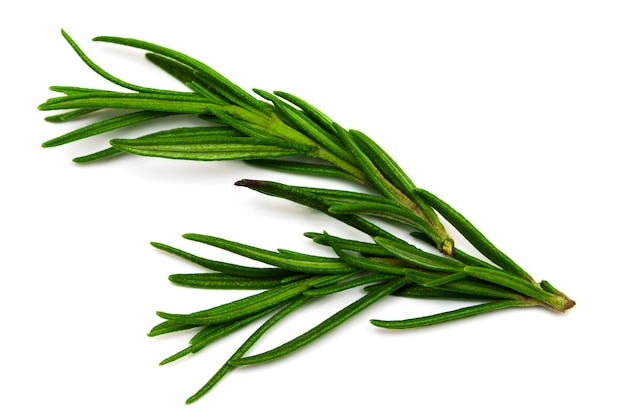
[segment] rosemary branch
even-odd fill
[[[311,207],[367,234],[371,241],[358,241],[322,233],[305,233],[313,242],[328,247],[333,256],[321,257],[285,250],[267,250],[216,237],[198,234],[186,234],[183,238],[216,247],[264,263],[268,267],[251,267],[202,258],[159,242],[151,245],[207,269],[207,273],[170,275],[169,279],[175,284],[202,289],[264,290],[233,302],[192,313],[156,313],[164,320],[149,332],[150,336],[195,329],[188,346],[162,361],[161,365],[200,351],[214,341],[260,319],[269,317],[198,392],[186,400],[191,403],[206,393],[233,368],[272,360],[293,352],[335,328],[359,312],[388,295],[411,297],[468,300],[479,304],[426,317],[391,321],[371,320],[372,325],[393,329],[427,326],[510,307],[540,306],[562,313],[576,304],[546,281],[538,282],[493,244],[462,215],[433,193],[417,188],[403,170],[378,144],[361,132],[343,128],[311,104],[289,93],[254,90],[258,99],[201,62],[179,52],[144,41],[115,37],[97,37],[94,41],[107,42],[145,50],[147,60],[184,84],[190,91],[172,91],[134,85],[113,76],[93,62],[63,30],[62,35],[87,66],[107,80],[130,91],[122,93],[81,87],[50,87],[59,94],[39,106],[40,110],[66,110],[45,120],[55,123],[120,109],[128,113],[96,121],[43,143],[44,147],[58,146],[136,124],[148,124],[154,120],[178,114],[197,115],[207,126],[161,130],[136,138],[111,139],[109,148],[73,159],[80,164],[122,154],[205,161],[242,160],[255,166],[300,174],[346,179],[364,186],[367,192],[292,186],[269,181],[243,179],[235,184]],[[258,355],[243,356],[265,331],[302,305],[333,293],[365,286],[365,295],[294,339]],[[489,263],[456,248],[438,216],[445,218]],[[372,222],[371,218],[385,219],[404,226],[420,245],[413,245]],[[426,247],[435,247],[440,254],[432,254]],[[302,162],[283,158],[301,156]]]

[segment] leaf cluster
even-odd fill
[[[572,307],[574,302],[546,281],[538,282],[499,249],[454,208],[430,192],[416,187],[408,176],[380,146],[359,130],[345,129],[308,102],[289,93],[255,89],[252,95],[198,60],[168,48],[135,39],[99,36],[95,41],[112,43],[145,50],[147,60],[185,85],[189,91],[171,91],[129,84],[96,65],[64,31],[63,36],[87,66],[104,78],[128,91],[120,92],[78,87],[51,87],[52,91],[62,94],[38,106],[43,111],[63,111],[45,120],[59,122],[115,112],[113,116],[88,124],[44,143],[44,147],[56,146],[180,114],[195,115],[207,125],[156,131],[136,138],[116,137],[106,149],[74,159],[80,164],[123,154],[202,161],[241,160],[256,166],[298,174],[333,177],[358,184],[365,192],[293,186],[269,181],[242,179],[235,184],[261,193],[311,207],[364,233],[370,240],[360,241],[314,232],[304,234],[314,242],[327,247],[332,257],[315,256],[283,249],[268,250],[208,235],[188,234],[183,238],[216,247],[265,264],[265,267],[252,267],[203,258],[162,243],[152,243],[154,247],[206,268],[204,273],[170,275],[173,284],[202,289],[255,290],[260,292],[226,304],[191,313],[157,313],[163,321],[150,330],[150,336],[194,329],[188,346],[162,361],[162,365],[203,349],[212,342],[258,320],[263,320],[259,327],[188,402],[198,400],[234,367],[265,362],[292,353],[337,327],[372,304],[389,295],[408,297],[467,300],[467,307],[430,316],[390,321],[370,320],[373,325],[390,329],[405,329],[432,325],[511,307],[539,306],[562,312]],[[356,288],[365,288],[363,296],[294,339],[258,355],[244,356],[266,331],[295,310],[326,295]],[[482,255],[480,259],[457,248],[438,216],[442,217]],[[377,219],[404,226],[416,245],[383,229]]]

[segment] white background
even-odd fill
[[[2,164],[0,311],[2,315],[0,382],[0,416],[66,415],[70,416],[341,415],[446,416],[457,415],[624,415],[624,253],[624,140],[626,133],[626,8],[623,1],[407,1],[205,2],[129,2],[10,2],[2,6]],[[538,279],[548,279],[579,303],[563,316],[539,309],[511,310],[436,327],[402,332],[381,331],[368,324],[370,318],[392,319],[414,317],[457,307],[454,303],[387,298],[297,354],[266,365],[235,370],[201,401],[186,407],[183,401],[200,387],[248,335],[249,329],[221,341],[200,354],[165,367],[156,366],[160,360],[185,346],[187,335],[151,339],[144,335],[158,320],[154,311],[191,312],[239,297],[235,292],[206,292],[171,286],[168,274],[198,270],[150,247],[149,241],[164,242],[206,256],[235,261],[229,254],[181,239],[182,232],[205,233],[271,249],[280,247],[327,254],[300,235],[307,230],[351,234],[347,227],[307,209],[231,185],[240,178],[264,178],[295,184],[336,186],[340,184],[252,169],[240,163],[197,163],[126,157],[87,166],[73,165],[71,158],[102,148],[111,135],[55,149],[42,149],[39,144],[82,124],[47,124],[35,107],[53,94],[46,87],[58,85],[111,88],[79,60],[60,36],[64,27],[95,61],[124,80],[154,87],[175,88],[179,85],[145,63],[138,51],[89,41],[99,35],[134,37],[171,47],[206,62],[246,89],[285,90],[305,98],[347,127],[360,129],[378,141],[419,184],[447,200]],[[355,291],[318,304],[277,328],[255,349],[257,353],[305,330],[360,294]],[[125,138],[142,133],[131,129]]]

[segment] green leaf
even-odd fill
[[[530,275],[526,272],[501,251],[492,243],[473,225],[463,216],[449,205],[431,193],[422,189],[416,189],[416,194],[443,216],[454,227],[477,249],[486,257],[504,269],[522,277],[529,282],[534,282]]]
[[[276,136],[273,131],[266,126],[270,123],[270,119],[263,119],[263,117],[256,114],[234,106],[213,105],[209,105],[206,110],[219,119],[219,121],[236,129],[240,132],[253,138],[264,140],[276,140],[291,144],[298,144],[306,146],[314,146],[314,142],[303,136],[291,136],[288,138]],[[316,151],[313,156],[318,156]],[[203,114],[202,118],[207,118]]]
[[[404,193],[407,195],[416,188],[412,181],[395,161],[374,141],[362,132],[355,130],[349,130],[360,150],[371,160],[373,165],[392,183]]]
[[[197,93],[209,99],[216,104],[228,104],[227,100],[220,96],[218,92],[201,82],[200,78],[197,75],[197,71],[172,59],[153,53],[147,53],[146,58],[152,63],[164,71],[178,80]]]
[[[354,240],[346,239],[319,233],[307,232],[303,234],[309,238],[313,239],[314,242],[325,246],[331,246],[330,243],[331,238],[335,247],[356,252],[366,256],[375,256],[384,257],[389,255],[388,251],[380,246],[373,243],[363,242]]]
[[[136,91],[148,93],[168,93],[169,91],[165,90],[149,88],[136,85],[126,82],[110,74],[96,64],[85,54],[71,37],[62,29],[62,35],[82,60],[86,64],[95,72],[102,77],[113,83],[125,88]]]
[[[289,283],[294,282],[300,280],[311,278],[317,275],[309,273],[293,273],[292,271],[291,275],[286,276],[281,279],[281,284]]]
[[[458,292],[450,290],[446,290],[439,287],[427,287],[417,284],[410,284],[395,292],[391,295],[410,298],[441,299],[466,300],[481,300],[500,299],[497,297],[481,295],[476,295]],[[365,291],[371,291],[378,287],[378,285],[374,286],[365,287]]]
[[[271,101],[278,110],[283,119],[287,121],[292,127],[313,140],[321,146],[329,151],[341,159],[348,162],[353,163],[355,159],[344,148],[340,146],[341,141],[337,138],[331,135],[306,116],[281,100],[277,97],[267,92],[257,89],[253,90],[264,98]]]
[[[391,204],[383,203],[369,203],[338,204],[334,204],[329,207],[329,212],[336,214],[353,214],[370,216],[374,216],[409,226],[421,231],[427,234],[433,238],[437,238],[438,235],[433,231],[429,224],[419,217],[414,214],[408,209]]]
[[[269,278],[282,277],[293,274],[291,271],[278,268],[263,268],[243,266],[233,264],[224,262],[211,260],[194,255],[167,245],[151,241],[151,245],[156,248],[189,261],[205,268],[227,274],[241,277],[262,278]]]
[[[358,257],[350,255],[338,244],[335,243],[332,238],[328,237],[329,244],[342,260],[348,264],[354,267],[362,270],[388,274],[403,275],[405,274],[408,268],[408,264],[401,260],[394,258],[387,257],[383,258],[377,257]]]
[[[263,113],[266,108],[258,100],[238,86],[233,83],[213,69],[197,60],[174,50],[151,43],[135,39],[106,36],[102,36],[92,39],[98,41],[118,44],[145,50],[165,56],[198,71],[198,76],[207,84],[213,88],[230,101],[239,105],[251,111]]]
[[[550,307],[557,311],[564,311],[568,308],[571,308],[571,300],[560,295],[553,294],[543,289],[539,284],[526,281],[524,278],[513,275],[505,271],[500,271],[481,267],[465,266],[464,272],[473,277],[511,289],[534,299],[544,303]]]
[[[299,258],[295,259],[292,256],[258,248],[251,246],[215,237],[197,234],[187,234],[182,235],[187,239],[203,243],[223,249],[249,258],[285,269],[298,272],[321,273],[346,273],[355,270],[340,259],[316,256],[312,256],[308,259]]]
[[[275,95],[288,101],[300,108],[308,116],[326,131],[332,134],[337,134],[333,121],[327,116],[315,107],[304,100],[286,92],[278,91],[274,91]]]
[[[390,329],[404,329],[428,326],[477,315],[510,307],[526,307],[532,305],[524,301],[497,301],[491,302],[447,312],[419,318],[400,320],[387,321],[383,320],[372,320],[370,321],[374,326]]]
[[[435,287],[446,284],[463,279],[470,276],[463,271],[458,272],[449,274],[423,283],[424,287]]]
[[[431,207],[424,203],[422,199],[415,194],[416,187],[412,181],[390,155],[374,141],[362,132],[355,130],[350,131],[359,147],[388,181],[398,188],[402,193],[408,197],[418,206],[421,213],[437,230],[443,231],[444,228],[436,214]]]
[[[305,187],[295,187],[269,181],[264,181],[244,179],[236,182],[234,185],[243,186],[268,195],[287,199],[318,210],[359,230],[371,236],[383,236],[392,239],[397,239],[395,236],[372,223],[356,215],[348,214],[336,214],[329,211],[331,204],[326,198],[321,196]]]
[[[198,327],[200,326],[193,324],[187,324],[168,321],[165,321],[158,324],[152,328],[148,335],[150,337],[166,334],[174,332],[182,331]]]
[[[85,138],[107,132],[124,127],[171,115],[174,113],[167,113],[147,111],[140,111],[109,119],[86,126],[45,142],[42,145],[42,147],[52,147],[62,145]]]
[[[373,238],[377,244],[388,250],[390,254],[419,267],[434,271],[451,272],[458,272],[462,270],[464,265],[458,261],[429,253],[408,244],[379,237]]]
[[[177,159],[212,161],[244,159],[266,157],[274,157],[302,155],[315,151],[315,148],[297,144],[293,144],[278,140],[252,138],[244,136],[233,136],[229,135],[221,136],[209,134],[214,128],[195,127],[191,128],[179,128],[164,132],[159,132],[134,139],[115,139],[110,142],[112,146],[120,150],[141,155]]]
[[[37,108],[42,111],[73,109],[117,109],[140,110],[174,113],[194,114],[207,112],[210,108],[207,99],[194,93],[153,94],[145,93],[124,93],[101,91],[94,91],[51,98]]]
[[[254,166],[285,172],[321,176],[325,176],[341,178],[351,180],[355,180],[355,177],[354,177],[345,171],[334,166],[328,165],[290,161],[266,159],[252,159],[245,162]]]
[[[199,352],[213,342],[222,338],[270,313],[270,312],[276,308],[275,306],[251,315],[228,322],[209,325],[205,327],[189,340],[190,345],[184,349],[165,359],[159,363],[160,366],[170,363],[187,355]]]
[[[193,288],[206,289],[225,289],[248,290],[268,289],[281,285],[281,277],[263,279],[237,276],[220,273],[195,273],[193,274],[178,274],[170,275],[169,279],[172,283]]]
[[[392,281],[382,285],[376,290],[369,293],[333,315],[308,331],[297,337],[275,348],[260,354],[237,359],[231,359],[229,363],[236,366],[249,365],[264,362],[278,358],[288,354],[308,344],[337,327],[353,316],[387,295],[408,284],[408,280],[401,278]]]
[[[285,284],[278,287],[272,288],[263,292],[212,308],[188,314],[174,314],[162,312],[157,312],[158,316],[164,319],[179,323],[183,323],[204,325],[229,322],[267,309],[287,301],[299,295],[304,291],[309,288],[309,282],[297,282],[289,284]]]
[[[51,116],[45,117],[45,121],[49,122],[58,123],[67,121],[75,119],[91,113],[99,109],[82,108],[84,109],[80,109],[74,110]]]
[[[110,147],[100,151],[79,157],[74,158],[72,162],[79,163],[87,163],[106,158],[117,155],[123,152],[112,147]]]
[[[387,181],[382,174],[376,167],[370,159],[358,146],[349,132],[337,125],[335,127],[341,140],[344,142],[356,161],[359,167],[365,174],[370,182],[376,190],[385,196],[392,199],[397,199],[397,194],[393,190],[395,187]]]
[[[461,279],[436,287],[442,290],[450,291],[474,296],[507,300],[511,300],[524,301],[526,297],[516,292],[498,285],[494,285],[488,282],[479,282],[465,279]],[[439,278],[439,276],[418,271],[407,268],[404,272],[406,277],[418,284],[423,285],[432,280]]]
[[[237,350],[230,358],[213,376],[204,386],[193,395],[187,399],[186,403],[189,404],[199,399],[218,383],[228,372],[235,367],[228,362],[236,360],[243,356],[260,338],[263,334],[283,318],[305,304],[310,299],[306,297],[302,297],[293,301],[281,310],[275,314],[254,332]]]
[[[347,274],[326,275],[315,278],[310,281],[310,286],[315,288],[334,284],[343,281],[361,273],[359,271],[355,271]]]
[[[310,289],[303,292],[303,295],[311,297],[316,297],[328,295],[356,287],[383,281],[387,281],[391,279],[398,279],[402,277],[398,275],[382,274],[374,274],[363,276],[343,282],[323,286]]]

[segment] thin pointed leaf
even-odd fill
[[[229,362],[240,358],[256,343],[265,332],[282,319],[306,303],[310,298],[303,297],[295,300],[275,314],[256,330],[237,350],[229,359],[213,376],[210,380],[193,395],[187,399],[186,403],[189,404],[197,400],[204,395],[220,381],[228,372],[234,368]]]
[[[362,132],[355,130],[349,130],[361,151],[366,155],[385,177],[403,192],[407,194],[416,188],[412,181],[390,155],[385,151],[375,142]]]
[[[151,43],[135,39],[105,36],[101,36],[93,39],[95,41],[112,43],[141,49],[159,54],[174,60],[190,67],[198,71],[200,76],[206,83],[233,102],[238,104],[252,111],[259,112],[263,112],[265,109],[258,100],[238,86],[234,84],[216,71],[199,61],[177,51]]]
[[[346,145],[357,162],[359,167],[365,174],[375,189],[385,196],[392,199],[396,199],[398,194],[393,191],[395,187],[386,180],[380,171],[376,167],[370,159],[358,146],[351,136],[349,132],[337,125],[334,125],[340,138]]]
[[[277,160],[265,159],[252,159],[245,162],[254,166],[285,172],[304,174],[319,176],[325,176],[341,178],[355,181],[357,179],[345,171],[334,166],[301,162]]]
[[[149,337],[153,337],[174,332],[182,331],[187,330],[198,327],[199,325],[178,323],[169,321],[165,321],[156,325],[152,328],[148,334]]]
[[[196,353],[211,343],[257,320],[270,313],[278,307],[276,306],[271,306],[270,308],[263,310],[251,315],[228,322],[210,325],[192,337],[189,342],[192,347],[192,353]]]
[[[438,289],[481,297],[494,298],[498,299],[524,301],[526,297],[516,292],[504,287],[487,282],[478,282],[470,280],[463,279],[440,285]],[[428,281],[438,278],[436,275],[427,276],[422,272],[406,268],[405,273],[406,277],[420,285],[424,285]]]
[[[257,89],[253,90],[264,98],[271,101],[283,117],[289,124],[300,132],[313,140],[321,146],[329,151],[341,159],[347,162],[354,163],[354,159],[351,154],[338,144],[342,142],[338,138],[331,136],[328,132],[316,125],[316,123],[290,105],[284,102],[279,98],[267,92]]]
[[[474,306],[462,308],[457,310],[447,312],[424,317],[411,319],[390,321],[380,320],[372,320],[370,321],[374,326],[390,329],[404,329],[428,326],[477,315],[510,307],[526,307],[532,305],[527,302],[521,301],[495,301]]]
[[[303,334],[275,348],[260,354],[238,359],[230,360],[229,363],[236,366],[249,365],[264,362],[278,358],[288,354],[308,344],[327,333],[375,302],[389,294],[408,284],[408,280],[401,278],[390,282],[383,285],[378,289],[369,293],[338,312]]]
[[[492,269],[477,267],[467,266],[463,269],[467,274],[478,279],[493,283],[513,290],[539,301],[543,302],[552,307],[558,310],[564,306],[566,302],[564,298],[551,293],[543,289],[539,284],[531,283],[520,277],[516,276],[504,271],[499,271]]]
[[[193,274],[178,274],[170,275],[169,279],[172,283],[188,287],[202,289],[224,289],[247,290],[257,290],[273,288],[281,285],[281,278],[269,278],[263,279],[237,276],[220,273],[195,273]]]
[[[207,112],[210,108],[207,99],[194,93],[179,93],[166,95],[160,94],[103,92],[81,93],[66,96],[56,97],[49,99],[37,108],[44,111],[88,108],[89,109],[116,109],[141,110],[174,113],[195,114]]]
[[[310,193],[331,203],[360,204],[372,203],[373,204],[386,204],[398,207],[402,207],[393,200],[377,195],[352,191],[328,189],[311,187],[293,187],[301,190]]]
[[[390,155],[374,141],[362,132],[354,130],[350,130],[360,149],[365,153],[385,177],[418,206],[424,216],[428,219],[429,223],[433,225],[439,230],[443,230],[444,228],[433,209],[417,196],[415,192],[416,187],[412,181]]]
[[[284,99],[290,102],[300,108],[307,115],[319,125],[322,127],[328,132],[332,134],[337,134],[333,121],[327,116],[315,107],[310,104],[304,100],[293,95],[285,92],[279,91],[274,91],[275,95]]]
[[[473,256],[455,247],[452,256],[453,258],[466,265],[477,266],[488,268],[496,268],[495,266]],[[437,249],[437,244],[430,238],[425,234],[421,232],[410,232],[410,235],[415,238]]]
[[[206,110],[219,119],[220,122],[229,125],[248,136],[262,140],[278,140],[287,143],[297,143],[308,146],[315,144],[306,137],[295,136],[288,139],[282,138],[272,134],[267,127],[268,120],[262,120],[262,117],[250,112],[243,114],[243,118],[249,116],[250,120],[241,119],[232,115],[236,114],[242,118],[242,109],[234,106],[209,105]],[[255,119],[259,119],[254,123],[251,121]],[[317,152],[314,153],[316,157]]]
[[[465,265],[453,259],[431,254],[408,244],[389,240],[384,238],[376,237],[374,239],[376,243],[386,249],[391,254],[410,263],[429,270],[447,272],[458,272],[462,270]]]
[[[383,236],[392,239],[398,239],[394,236],[372,223],[356,215],[348,214],[334,214],[329,212],[330,202],[310,191],[305,187],[295,187],[269,181],[250,180],[246,179],[235,182],[235,185],[243,186],[268,195],[287,199],[320,211],[357,229],[371,236]]]
[[[388,274],[404,275],[408,265],[403,261],[395,258],[363,257],[358,257],[347,254],[344,249],[334,242],[332,238],[328,240],[330,245],[341,259],[348,264],[356,268],[366,271],[370,271]]]
[[[557,289],[551,284],[547,281],[546,280],[542,280],[539,284],[540,284],[541,288],[550,293],[556,295],[563,296],[567,296],[562,292]]]
[[[116,117],[99,122],[80,128],[51,140],[44,142],[41,147],[50,147],[62,145],[85,138],[143,122],[172,115],[174,113],[167,113],[147,111],[141,111]]]
[[[72,162],[79,163],[87,163],[114,156],[122,153],[123,152],[112,147],[109,147],[97,152],[82,156],[74,158]]]
[[[211,161],[230,160],[237,160],[253,158],[305,155],[316,149],[302,145],[285,143],[284,141],[267,139],[263,140],[242,136],[226,136],[204,135],[205,128],[178,128],[175,135],[171,133],[165,136],[158,133],[134,139],[115,139],[110,142],[112,146],[123,151],[140,155],[176,159]]]
[[[158,54],[148,52],[145,57],[152,63],[170,75],[178,80],[197,93],[209,99],[216,104],[228,104],[228,101],[222,97],[214,90],[200,82],[200,80],[197,76],[197,71],[172,59],[163,56]]]
[[[75,119],[91,113],[99,109],[82,108],[82,109],[72,110],[61,114],[50,116],[45,117],[44,120],[48,122],[58,123],[67,121]]]
[[[315,275],[314,274],[306,273],[292,273],[292,274],[282,278],[281,280],[281,284],[284,284],[294,282],[300,280],[311,278]]]
[[[529,282],[534,282],[530,275],[520,267],[492,243],[473,225],[463,216],[449,205],[431,193],[421,189],[416,189],[416,194],[443,216],[454,227],[477,249],[486,257],[504,269],[522,277]]]
[[[272,311],[275,307],[268,309],[241,319],[230,322],[209,325],[205,327],[190,339],[189,346],[182,350],[161,361],[158,365],[162,366],[172,362],[190,354],[196,353],[203,349],[213,342],[222,338],[262,317]]]
[[[468,300],[480,300],[501,299],[497,297],[491,297],[483,295],[477,295],[469,294],[442,289],[441,287],[426,287],[416,284],[410,284],[399,290],[395,291],[392,295],[396,296],[412,298],[441,299]],[[371,286],[364,289],[366,291],[371,291],[378,286]]]
[[[260,278],[266,278],[283,277],[291,274],[293,272],[278,268],[263,268],[242,266],[229,263],[211,260],[194,255],[167,245],[151,241],[151,245],[156,248],[191,262],[208,269],[221,272],[226,274],[243,277]]]
[[[323,286],[330,285],[343,281],[361,273],[358,271],[357,271],[346,274],[328,275],[319,277],[314,279],[310,281],[310,286],[316,288],[314,287],[319,287]]]
[[[424,287],[435,287],[450,283],[456,281],[469,277],[470,276],[463,271],[458,272],[449,274],[423,283]]]
[[[332,239],[333,243],[336,247],[356,252],[366,256],[377,256],[381,257],[388,256],[389,252],[377,244],[341,238],[319,233],[307,232],[303,234],[309,238],[310,238],[316,243],[326,246],[331,246],[329,240]]]
[[[160,362],[159,361],[159,366],[163,366],[182,358],[183,357],[193,353],[193,346],[188,346],[182,350],[164,359]]]
[[[136,91],[150,93],[166,93],[170,91],[165,90],[149,88],[136,85],[126,82],[118,78],[107,72],[95,63],[84,53],[73,39],[62,29],[62,35],[87,66],[91,68],[95,72],[102,77],[113,83],[125,88]]]
[[[417,216],[407,209],[390,204],[382,203],[371,203],[340,204],[334,204],[329,207],[329,212],[337,214],[352,214],[378,217],[412,227],[425,233],[433,238],[437,238],[437,234],[433,232],[431,226],[421,218]]]
[[[205,325],[228,322],[245,317],[278,305],[296,297],[309,288],[308,282],[298,282],[290,284],[285,284],[265,291],[260,293],[209,309],[188,314],[174,314],[162,312],[157,312],[157,316],[174,322]]]
[[[295,259],[291,256],[282,254],[227,240],[210,236],[195,234],[184,234],[184,238],[217,247],[262,262],[282,268],[297,272],[322,273],[345,273],[353,271],[354,269],[339,259],[335,258],[312,256],[308,259]]]
[[[303,292],[303,295],[310,297],[317,297],[332,294],[360,286],[377,282],[386,281],[393,279],[398,279],[402,277],[398,275],[382,274],[372,274],[347,281],[312,289],[307,290]]]

